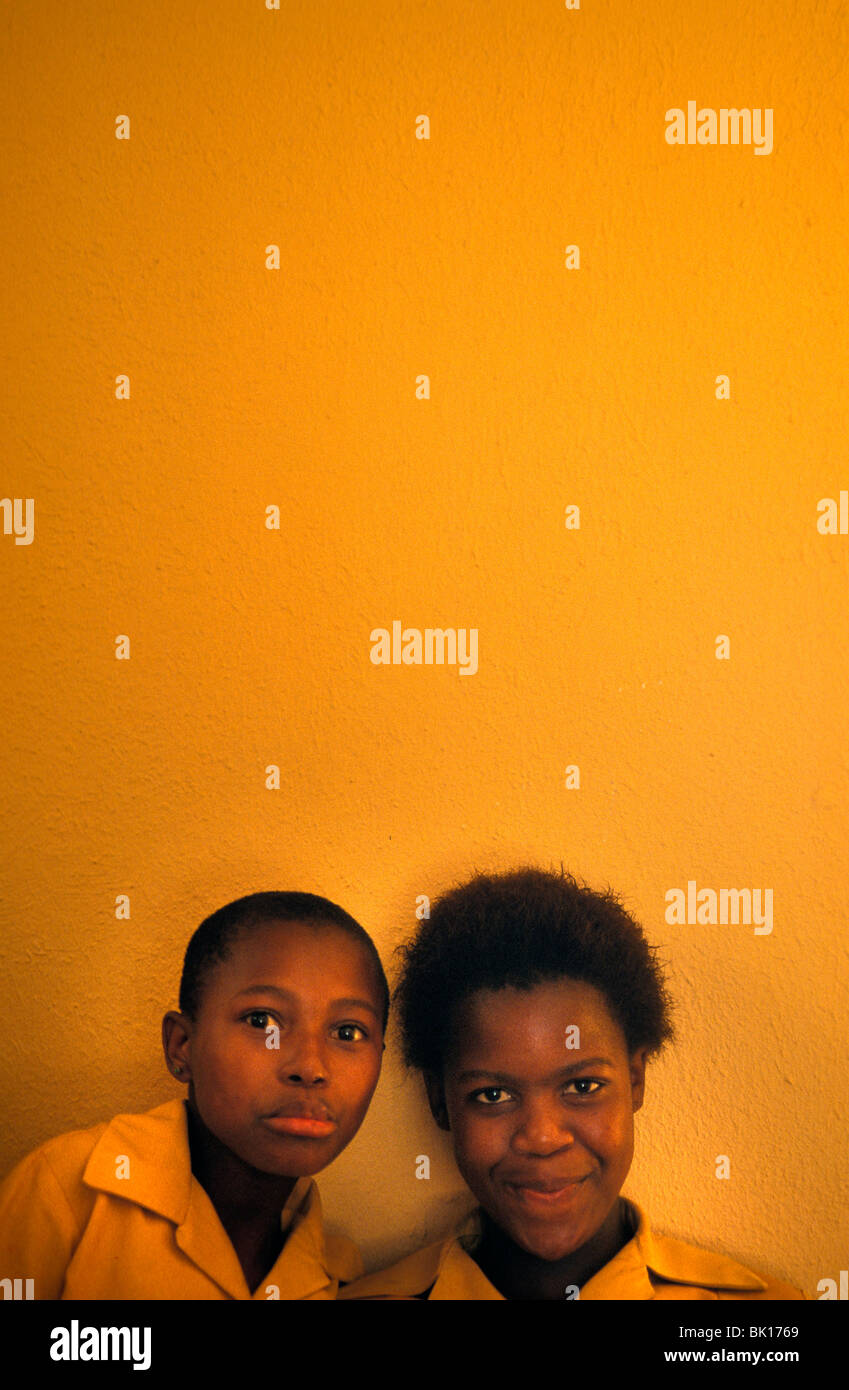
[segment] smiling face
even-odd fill
[[[369,957],[357,940],[331,923],[270,922],[236,937],[230,956],[215,966],[206,982],[196,1020],[175,1014],[166,1016],[166,1053],[191,1083],[189,1097],[207,1128],[240,1159],[263,1173],[296,1177],[314,1174],[331,1162],[353,1138],[365,1115],[379,1077],[383,1047],[381,997]]]
[[[442,1082],[428,1077],[428,1091],[436,1120],[451,1131],[457,1165],[472,1192],[489,1216],[520,1248],[547,1261],[562,1259],[578,1250],[599,1231],[612,1209],[633,1160],[633,1113],[642,1104],[646,1048],[629,1056],[624,1035],[599,991],[584,982],[563,978],[526,989],[480,990],[458,1006],[453,1021]],[[567,1048],[567,1038],[580,1046]]]

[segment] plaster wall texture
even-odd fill
[[[651,1067],[628,1188],[661,1230],[726,1252],[815,1293],[846,1264],[847,536],[818,531],[818,502],[847,488],[846,9],[840,4],[613,5],[316,3],[105,6],[81,0],[5,11],[6,214],[1,227],[6,323],[3,496],[35,499],[34,543],[0,535],[3,604],[2,1171],[50,1135],[156,1104],[175,1093],[158,1051],[160,1015],[175,1004],[184,943],[205,914],[247,891],[296,887],[338,900],[372,932],[387,962],[415,925],[415,902],[480,869],[556,864],[620,892],[666,960],[678,1009],[679,1044]],[[383,1078],[361,1133],[319,1182],[330,1221],[358,1239],[372,1268],[441,1232],[464,1199],[462,1181],[391,1036]],[[393,623],[479,630],[479,669],[373,664],[369,634]],[[693,99],[701,106],[774,110],[774,149],[668,144],[665,115]],[[668,924],[664,894],[693,880],[700,886],[773,889],[774,927]],[[430,1181],[414,1178],[419,1154],[431,1156]],[[130,895],[130,920],[115,919],[117,895]],[[115,660],[118,635],[130,636],[130,660]],[[265,788],[268,765],[281,767],[280,790]],[[731,1178],[715,1178],[718,1154],[730,1156]],[[566,269],[566,246],[580,246],[580,269]],[[580,766],[580,789],[566,789],[566,766]]]

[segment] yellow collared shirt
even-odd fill
[[[344,1237],[325,1236],[318,1190],[312,1178],[299,1178],[281,1214],[281,1229],[288,1233],[277,1261],[253,1293],[249,1290],[237,1254],[206,1192],[192,1175],[185,1103],[174,1099],[142,1115],[124,1114],[91,1129],[58,1136],[27,1156],[0,1185],[0,1278],[33,1279],[35,1299],[130,1300],[335,1299],[341,1282],[356,1279],[364,1269],[357,1248]]]
[[[579,1289],[580,1301],[625,1300],[777,1300],[804,1299],[805,1294],[789,1285],[757,1274],[727,1257],[652,1232],[646,1214],[634,1203],[622,1198],[633,1237],[611,1260]],[[479,1213],[475,1211],[448,1239],[422,1249],[380,1272],[364,1277],[340,1292],[339,1298],[362,1299],[503,1300],[503,1295],[495,1288],[468,1252],[473,1249],[481,1231]]]

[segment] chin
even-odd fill
[[[585,1244],[587,1238],[581,1234],[576,1236],[567,1232],[555,1229],[547,1232],[522,1229],[508,1232],[515,1243],[528,1253],[547,1262],[555,1263],[573,1254]]]
[[[269,1175],[296,1178],[314,1176],[330,1163],[333,1159],[316,1156],[311,1160],[306,1156],[282,1156],[276,1160],[270,1160],[266,1157],[260,1162],[254,1165],[261,1171]]]

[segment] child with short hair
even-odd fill
[[[643,1103],[646,1062],[671,1038],[670,1003],[659,965],[640,928],[611,893],[595,893],[568,876],[529,868],[499,875],[480,875],[437,900],[403,952],[404,968],[396,994],[406,1062],[423,1072],[436,1124],[451,1133],[457,1165],[480,1206],[447,1240],[431,1245],[348,1287],[342,1296],[356,1299],[513,1300],[797,1299],[805,1295],[727,1258],[653,1233],[644,1210],[620,1195],[633,1155],[633,1114]]]
[[[168,1068],[188,1089],[187,1100],[172,1100],[143,1115],[118,1115],[111,1122],[51,1139],[19,1163],[0,1188],[0,1278],[33,1280],[35,1299],[334,1299],[341,1284],[363,1273],[358,1250],[346,1238],[325,1237],[315,1175],[347,1146],[362,1123],[380,1075],[389,998],[386,980],[376,947],[362,927],[340,907],[313,894],[268,892],[246,896],[210,915],[193,934],[185,953],[178,1010],[165,1014],[162,1033]]]

